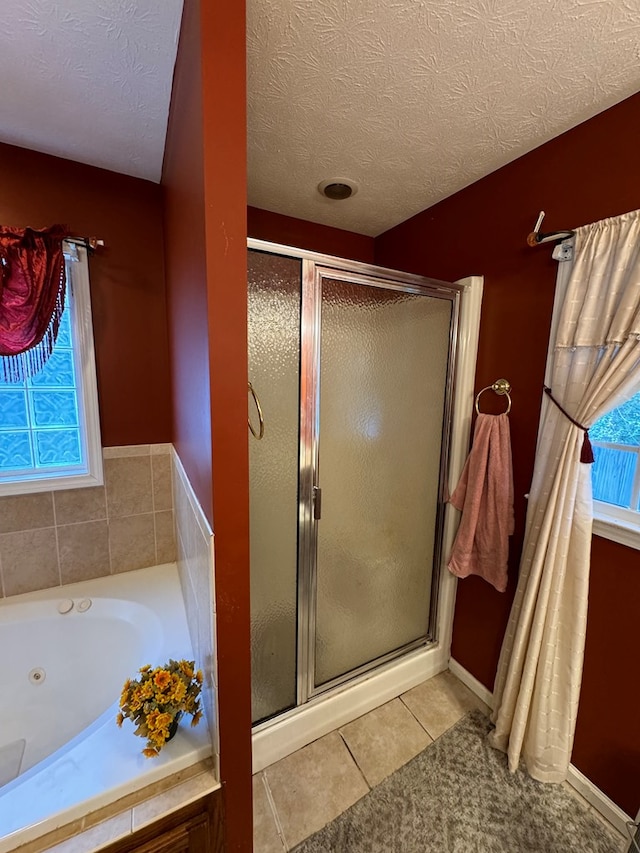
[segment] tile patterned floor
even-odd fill
[[[471,691],[449,672],[444,672],[380,707],[288,756],[254,776],[254,853],[284,853],[331,821],[367,793],[373,787],[414,757],[471,710],[477,708],[488,714],[489,710]],[[620,835],[620,851],[625,850],[624,839]]]

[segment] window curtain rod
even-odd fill
[[[103,239],[92,237],[65,237],[64,240],[69,243],[76,245],[82,246],[87,249],[88,252],[93,252],[100,248],[105,248],[105,243]]]
[[[537,221],[532,232],[530,232],[527,238],[527,245],[534,247],[542,243],[559,241],[564,240],[575,235],[575,230],[570,230],[556,231],[545,233],[540,233],[540,228],[545,215],[545,211],[540,211]]]

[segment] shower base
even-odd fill
[[[254,727],[252,736],[253,772],[259,771],[328,733],[350,722],[443,671],[448,668],[448,652],[438,644],[410,652],[398,659],[311,700],[307,703]]]

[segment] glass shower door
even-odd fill
[[[460,289],[454,285],[370,268],[329,258],[281,255],[266,248],[248,251],[248,319],[249,379],[257,400],[249,395],[250,420],[257,436],[249,434],[251,586],[252,710],[253,724],[265,722],[325,691],[434,639],[443,501],[441,486],[446,465],[451,382]],[[259,407],[264,415],[264,435],[260,438]]]
[[[261,440],[249,434],[252,685],[252,717],[254,724],[296,705],[297,661],[296,656],[297,602],[299,388],[301,273],[301,260],[251,250],[248,255],[248,328],[249,378],[263,412],[265,432]],[[259,437],[257,407],[249,395],[249,417]]]
[[[321,300],[320,333],[315,345],[319,353],[318,433],[315,478],[322,500],[315,513],[315,612],[311,618],[315,641],[311,657],[310,695],[413,645],[421,645],[429,636],[433,564],[438,539],[443,428],[446,404],[453,300],[400,289],[367,278],[325,273],[317,278],[315,298]]]

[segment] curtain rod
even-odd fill
[[[575,230],[567,230],[542,233],[539,230],[545,215],[545,211],[540,211],[534,230],[527,236],[527,245],[534,247],[542,243],[553,241],[558,241],[566,239],[575,235]]]
[[[89,252],[93,252],[100,248],[105,248],[105,243],[103,239],[92,237],[67,237],[63,239],[67,242],[85,247]]]

